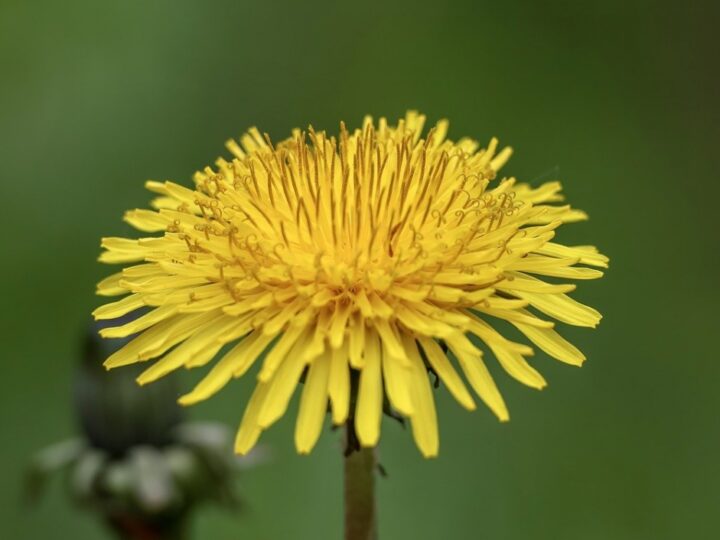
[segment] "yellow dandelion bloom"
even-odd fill
[[[104,338],[138,335],[106,361],[107,368],[154,360],[137,381],[147,384],[180,367],[203,367],[222,355],[193,390],[179,399],[185,405],[205,400],[262,359],[255,388],[244,413],[236,441],[236,452],[248,453],[260,435],[284,414],[299,381],[304,377],[294,440],[299,453],[309,453],[319,437],[329,403],[334,424],[343,424],[352,416],[360,445],[371,447],[378,443],[385,398],[393,410],[410,420],[415,441],[424,456],[436,456],[439,447],[437,420],[429,373],[433,372],[463,407],[472,410],[476,406],[460,372],[480,399],[504,422],[510,415],[482,357],[485,346],[510,376],[533,388],[543,388],[547,382],[526,360],[534,349],[504,337],[491,324],[498,318],[516,327],[533,344],[561,362],[579,366],[586,357],[555,331],[553,319],[572,325],[595,327],[601,314],[567,296],[576,285],[542,279],[580,280],[600,277],[608,259],[591,246],[565,246],[551,241],[560,224],[586,219],[585,213],[562,204],[559,182],[548,182],[536,188],[496,175],[511,155],[511,148],[499,150],[495,138],[485,149],[466,137],[455,142],[446,138],[448,123],[442,120],[423,137],[424,116],[411,112],[395,126],[365,118],[361,129],[350,132],[341,124],[338,138],[322,132],[295,130],[290,138],[276,144],[254,128],[226,146],[234,157],[195,174],[193,190],[171,182],[147,182],[147,188],[158,195],[151,210],[129,210],[124,219],[142,232],[161,234],[140,239],[104,238],[101,262],[132,264],[98,284],[100,296],[127,295],[94,311],[96,319],[112,319],[150,305],[151,309],[131,322],[102,330]]]

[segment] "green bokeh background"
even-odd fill
[[[720,365],[714,344],[718,325],[717,150],[720,137],[717,49],[718,3],[622,2],[269,2],[94,1],[30,2],[0,1],[0,194],[4,241],[0,257],[2,361],[0,473],[0,538],[105,538],[103,527],[68,503],[57,485],[36,510],[19,504],[21,468],[34,450],[74,432],[69,396],[80,332],[96,304],[93,284],[111,270],[96,263],[100,236],[129,233],[120,218],[125,208],[145,206],[149,196],[141,186],[147,178],[189,182],[192,172],[224,153],[223,142],[253,124],[279,138],[296,125],[334,129],[341,118],[356,126],[365,113],[396,119],[409,107],[451,121],[451,136],[498,137],[517,151],[505,171],[527,181],[561,178],[572,203],[592,214],[589,222],[566,227],[559,238],[570,243],[595,243],[612,257],[611,269],[603,280],[581,284],[576,297],[600,308],[605,318],[597,331],[566,331],[590,359],[580,371],[538,354],[534,362],[551,383],[542,393],[523,387],[494,369],[514,419],[502,426],[484,409],[469,415],[440,391],[441,455],[423,462],[408,433],[392,422],[384,422],[381,454],[390,478],[379,481],[380,525],[382,539],[719,539],[720,471]],[[332,539],[341,537],[342,486],[339,435],[326,431],[311,457],[298,457],[292,447],[293,414],[262,438],[274,450],[273,462],[244,474],[241,489],[251,505],[242,517],[207,509],[195,522],[196,539]],[[251,384],[236,381],[217,398],[192,410],[193,417],[238,423]]]

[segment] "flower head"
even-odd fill
[[[583,212],[555,203],[562,200],[559,182],[547,182],[536,189],[496,175],[511,154],[509,147],[498,151],[495,138],[484,149],[471,139],[447,140],[447,121],[441,121],[423,137],[424,116],[411,112],[395,126],[366,118],[361,129],[349,132],[342,123],[338,138],[310,128],[276,144],[255,129],[226,145],[234,157],[196,173],[194,190],[169,182],[147,182],[147,188],[160,196],[151,203],[156,210],[132,210],[124,217],[134,228],[160,236],[137,239],[104,238],[101,262],[134,264],[98,284],[99,295],[128,295],[95,311],[96,319],[114,318],[146,306],[154,308],[128,324],[102,330],[104,337],[138,336],[105,361],[108,368],[155,359],[137,380],[144,385],[180,367],[202,367],[222,355],[195,388],[179,400],[186,405],[207,399],[262,358],[257,384],[247,406],[236,440],[236,452],[247,453],[263,432],[284,414],[296,386],[305,374],[295,434],[297,451],[307,454],[318,440],[329,400],[334,424],[344,424],[351,415],[362,446],[377,445],[384,400],[411,422],[414,439],[425,457],[438,453],[438,430],[429,372],[434,372],[463,407],[476,408],[457,367],[480,399],[503,421],[509,419],[507,408],[482,358],[486,347],[510,375],[530,387],[543,388],[546,380],[526,361],[534,349],[500,335],[491,324],[497,318],[511,323],[532,343],[559,361],[580,366],[585,356],[555,331],[553,319],[573,325],[595,327],[601,314],[565,295],[576,285],[544,281],[545,276],[570,280],[599,278],[608,261],[592,246],[568,247],[551,241],[559,225],[587,218]]]

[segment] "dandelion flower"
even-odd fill
[[[334,425],[353,421],[360,445],[370,448],[378,443],[385,400],[394,412],[410,420],[415,441],[424,457],[436,456],[440,442],[430,374],[434,374],[462,406],[472,411],[477,406],[464,381],[501,421],[509,420],[508,410],[486,366],[484,352],[490,351],[508,375],[531,387],[541,389],[547,382],[527,361],[534,348],[506,338],[492,326],[497,319],[510,323],[533,345],[562,362],[579,366],[586,357],[554,330],[555,322],[594,328],[602,317],[597,311],[568,297],[575,284],[558,282],[599,278],[608,260],[592,246],[569,247],[552,241],[559,225],[585,219],[587,214],[562,204],[561,184],[552,181],[535,188],[497,175],[512,153],[493,139],[485,149],[471,139],[447,140],[447,121],[439,122],[423,136],[424,116],[411,111],[395,126],[365,118],[361,129],[350,132],[342,123],[337,137],[310,128],[276,144],[254,128],[226,146],[233,156],[195,174],[193,190],[171,182],[148,181],[147,188],[158,195],[150,209],[128,211],[124,219],[140,231],[159,235],[139,239],[103,238],[101,262],[129,265],[98,284],[99,295],[125,297],[95,310],[96,319],[112,319],[141,308],[150,310],[127,324],[102,330],[104,338],[138,335],[104,362],[108,369],[143,361],[151,363],[137,381],[147,384],[181,367],[194,368],[213,364],[201,382],[179,401],[186,406],[207,399],[258,362],[257,384],[244,413],[234,448],[246,454],[264,431],[285,414],[296,386],[303,382],[294,440],[299,453],[310,453],[320,434],[329,403]]]

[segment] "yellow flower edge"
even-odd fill
[[[338,137],[323,132],[294,130],[291,137],[276,144],[254,128],[226,146],[233,156],[194,174],[194,190],[171,182],[147,181],[147,188],[156,194],[151,209],[130,210],[124,219],[141,232],[158,234],[138,239],[103,238],[100,262],[128,265],[97,285],[100,296],[125,296],[94,311],[95,319],[114,319],[148,306],[152,309],[128,323],[101,330],[106,338],[136,336],[104,362],[107,369],[153,360],[137,381],[147,384],[177,369],[203,367],[222,354],[193,390],[179,399],[186,406],[210,398],[233,378],[241,377],[261,358],[256,387],[246,407],[234,447],[239,454],[249,453],[264,430],[284,415],[300,378],[305,374],[295,432],[297,452],[310,453],[321,432],[329,402],[333,424],[344,424],[352,414],[359,443],[366,448],[378,445],[385,396],[395,411],[410,420],[414,439],[423,456],[436,457],[439,447],[438,425],[429,374],[432,370],[462,406],[472,411],[477,406],[463,379],[502,422],[509,419],[507,407],[483,360],[486,347],[510,376],[533,388],[542,389],[547,382],[527,361],[534,348],[502,336],[491,324],[497,319],[509,322],[534,345],[561,362],[580,366],[586,357],[554,330],[555,322],[595,328],[602,315],[566,295],[576,287],[571,281],[598,278],[609,261],[592,246],[566,246],[552,241],[558,226],[588,218],[583,212],[564,204],[559,181],[547,182],[536,188],[497,175],[512,153],[492,139],[486,149],[466,137],[455,142],[447,139],[448,121],[440,121],[423,137],[424,116],[412,110],[394,126],[365,117],[362,127],[351,132],[341,123]]]

